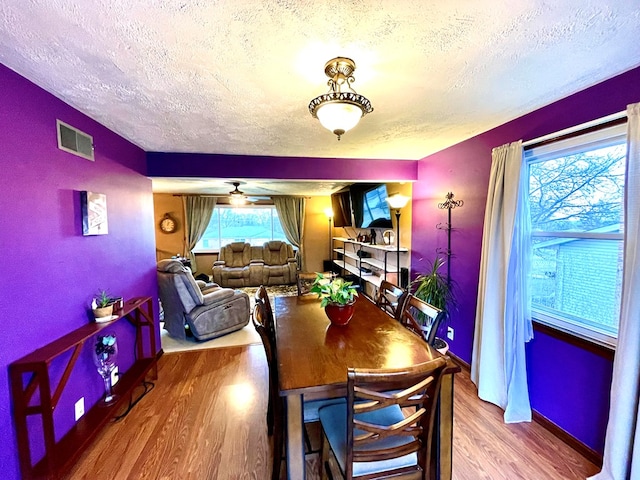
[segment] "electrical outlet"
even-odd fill
[[[83,416],[85,412],[84,401],[84,397],[81,397],[75,404],[75,421],[77,421]]]
[[[111,383],[113,387],[118,381],[119,379],[118,369],[117,364],[111,372]]]
[[[448,327],[447,332],[447,338],[451,340],[454,340],[454,329],[452,327]]]

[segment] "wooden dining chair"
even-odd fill
[[[343,476],[346,480],[388,478],[429,480],[437,469],[436,462],[432,461],[432,442],[434,434],[435,414],[442,376],[447,363],[447,357],[439,357],[431,361],[406,368],[376,370],[348,368],[347,405],[331,405],[320,409],[320,419],[323,435],[321,471],[323,480],[328,478],[327,473],[329,454],[332,452]]]
[[[410,294],[404,303],[400,316],[400,322],[407,328],[425,339],[429,345],[433,346],[435,341],[437,331],[445,316],[444,311],[420,299],[414,295]]]
[[[273,335],[268,326],[269,320],[265,302],[257,300],[254,306],[252,317],[253,324],[262,341],[267,361],[269,375],[268,390],[268,399],[267,418],[268,434],[273,436],[273,451],[272,480],[278,480],[280,476],[280,471],[283,448],[284,432],[284,402],[278,391],[278,374],[276,346]]]
[[[269,391],[268,396],[267,419],[268,434],[273,436],[273,459],[272,480],[278,479],[282,462],[284,431],[284,400],[279,394],[279,384],[277,354],[277,345],[275,331],[275,321],[272,313],[267,306],[268,298],[263,294],[259,294],[260,289],[264,289],[265,295],[267,290],[261,287],[256,293],[252,317],[253,324],[263,343],[269,371]],[[346,398],[338,398],[307,401],[303,402],[303,420],[305,424],[319,422],[319,409],[324,406],[341,403],[346,404]],[[305,442],[311,451],[311,443],[305,430]]]
[[[391,283],[386,280],[382,280],[375,299],[376,305],[384,311],[396,319],[399,319],[399,315],[402,309],[403,304],[407,294],[405,290]]]
[[[266,287],[264,285],[260,285],[256,291],[254,297],[255,302],[263,302],[267,311],[267,315],[269,316],[268,320],[270,320],[268,327],[275,333],[275,327],[273,321],[274,316],[273,315],[273,310],[271,304]]]

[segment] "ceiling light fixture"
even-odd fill
[[[229,200],[231,205],[238,206],[246,204],[247,200],[243,192],[238,189],[238,186],[241,184],[238,182],[232,182],[232,185],[234,185],[235,189],[229,193]]]
[[[357,125],[361,117],[373,111],[370,101],[365,97],[356,93],[350,85],[355,81],[353,74],[356,67],[354,60],[343,57],[337,57],[326,63],[324,71],[329,78],[328,82],[329,92],[313,99],[309,105],[309,110],[312,116],[318,119],[322,125],[337,136],[339,141],[342,135]],[[344,87],[347,91],[341,91]]]

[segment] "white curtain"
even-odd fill
[[[603,467],[601,473],[590,478],[600,480],[636,480],[640,478],[640,306],[640,102],[627,107],[628,124],[627,129],[627,168],[625,182],[625,197],[624,258],[622,296],[618,340],[614,362],[609,419],[606,435]]]
[[[305,260],[303,248],[304,238],[304,225],[306,205],[306,199],[301,197],[272,197],[281,224],[286,237],[290,243],[298,248],[298,258],[297,256],[298,269],[304,270]]]
[[[187,196],[185,199],[186,221],[186,252],[187,256],[191,261],[192,268],[195,273],[197,268],[195,255],[193,254],[193,250],[200,239],[205,232],[207,228],[217,201],[215,197]]]
[[[531,253],[530,232],[530,220],[528,204],[528,169],[523,158],[522,142],[519,141],[493,149],[490,179],[484,222],[483,237],[471,372],[472,381],[477,385],[479,397],[505,409],[504,420],[508,423],[531,421],[531,411],[528,392],[525,352],[525,345],[533,336],[530,311],[530,297],[528,289],[528,272]]]

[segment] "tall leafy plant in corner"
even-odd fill
[[[447,277],[439,271],[445,264],[445,260],[437,256],[436,259],[431,263],[427,272],[417,276],[415,280],[411,282],[410,289],[415,296],[444,311],[445,313],[445,318],[449,318],[450,311],[456,307],[456,301],[452,284]]]

